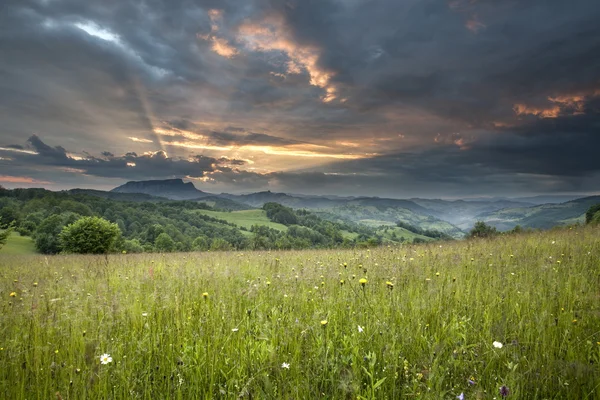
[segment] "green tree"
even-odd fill
[[[586,223],[589,223],[597,221],[600,219],[600,203],[592,206],[587,210],[586,215]]]
[[[129,240],[124,240],[123,245],[123,250],[124,250],[128,253],[140,253],[144,252],[144,249],[138,239],[133,239]]]
[[[496,235],[499,233],[495,227],[488,225],[482,221],[477,221],[474,226],[469,233],[467,237],[473,238],[477,237],[482,238],[491,237]]]
[[[155,249],[160,252],[171,252],[175,250],[175,243],[169,234],[168,234],[164,232],[159,234],[155,241]]]
[[[211,245],[210,250],[215,251],[220,251],[229,250],[232,248],[231,247],[230,243],[225,240],[221,238],[217,238],[212,241]]]
[[[43,254],[55,254],[62,251],[62,246],[59,239],[59,236],[64,226],[68,225],[76,221],[79,217],[77,214],[69,213],[63,214],[53,214],[44,219],[39,225],[34,234],[35,244],[37,250]]]
[[[198,236],[193,242],[192,246],[193,250],[198,251],[205,251],[209,249],[210,247],[210,240],[205,236]]]
[[[13,228],[14,227],[10,226],[0,232],[0,249],[3,247],[11,233],[12,233]],[[1,219],[0,221],[1,223]]]
[[[59,238],[63,251],[71,253],[90,254],[105,254],[114,251],[114,247],[121,233],[117,225],[99,217],[84,217],[71,224],[64,227],[60,233]]]

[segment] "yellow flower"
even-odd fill
[[[340,285],[344,285],[345,281],[343,279],[341,280],[340,281]]]
[[[16,292],[12,292],[8,295],[11,297],[16,297],[17,293]]]
[[[440,273],[438,272],[437,271],[435,275],[438,277],[440,276]]]
[[[38,285],[38,282],[34,282],[33,285],[35,287],[39,286]]]
[[[368,281],[367,280],[366,278],[361,278],[359,281],[360,284],[364,287]]]
[[[328,323],[328,322],[327,320],[323,320],[319,323],[321,323],[321,326],[325,327]]]
[[[209,294],[207,293],[209,292],[204,292],[202,295],[204,299],[208,299]]]
[[[387,286],[390,290],[393,289],[394,285],[391,281],[387,281],[386,284]]]

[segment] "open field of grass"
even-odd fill
[[[247,210],[227,212],[223,212],[204,210],[198,210],[197,212],[205,215],[224,220],[228,222],[236,224],[238,226],[249,229],[254,225],[264,225],[277,230],[285,232],[287,231],[287,226],[270,221],[264,210],[260,210]]]
[[[509,399],[600,399],[600,226],[498,237],[492,240],[444,242],[363,250],[116,255],[107,257],[85,256],[31,257],[0,255],[0,399],[60,398],[187,399],[205,398],[454,399],[463,392],[465,399],[501,399],[499,388],[506,385]],[[100,356],[109,353],[113,362],[101,363]]]
[[[31,254],[35,254],[36,252],[35,246],[33,241],[30,237],[22,236],[15,232],[13,232],[9,237],[6,244],[0,249],[0,255],[8,255]]]

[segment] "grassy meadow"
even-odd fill
[[[465,399],[501,399],[500,386],[508,388],[508,399],[600,399],[600,227],[579,227],[472,241],[438,242],[412,246],[382,247],[377,249],[270,252],[236,252],[86,256],[0,255],[0,398],[7,399],[194,399],[206,398],[299,399],[314,398],[347,399],[454,399],[462,393]],[[109,354],[112,362],[101,363],[102,354]]]
[[[16,232],[12,232],[8,239],[6,243],[0,250],[0,257],[3,255],[12,255],[35,254],[36,252],[35,245],[33,240],[29,237],[25,236],[21,236]],[[3,261],[0,258],[0,263]]]

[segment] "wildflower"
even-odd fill
[[[112,357],[108,354],[104,353],[106,354],[101,355],[100,358],[101,364],[108,364],[113,361]]]
[[[461,394],[457,396],[455,397],[460,400],[464,400],[464,393],[461,392]]]
[[[266,284],[268,286],[272,283],[269,281],[267,281]]]
[[[359,281],[360,284],[364,287],[368,281],[367,280],[366,278],[361,278]]]
[[[510,391],[507,386],[504,385],[500,387],[499,392],[500,390],[500,395],[504,398],[508,396],[510,392]]]
[[[341,280],[340,281],[340,285],[344,285],[345,281],[343,279]]]
[[[495,341],[494,340],[493,345],[496,348],[502,348],[503,346],[503,344],[501,342]]]
[[[455,282],[456,281],[456,277],[453,277],[452,281]]]
[[[237,328],[232,328],[232,332],[234,332],[234,333],[239,331],[239,329]]]
[[[204,292],[202,295],[205,300],[207,300],[209,295],[208,292]]]
[[[437,276],[435,277],[437,277],[441,276],[440,275],[439,271],[438,273],[437,271],[435,275]]]
[[[321,323],[322,326],[325,327],[327,326],[328,322],[327,320],[322,320]]]
[[[387,287],[391,290],[393,289],[394,285],[391,281],[387,281],[386,283]]]
[[[359,325],[357,326],[358,330],[359,333],[363,333],[364,332],[364,328]]]
[[[38,285],[38,282],[34,282],[33,285],[35,287],[39,286]]]
[[[471,386],[476,384],[477,383],[473,380],[475,379],[468,379],[467,381],[470,386],[471,384]]]
[[[148,313],[147,312],[143,312],[141,315],[144,317],[147,317],[148,315]]]
[[[290,369],[290,364],[285,362],[283,362],[281,366],[281,368],[286,369]]]
[[[8,295],[11,297],[16,297],[17,293],[16,292],[12,292]]]

